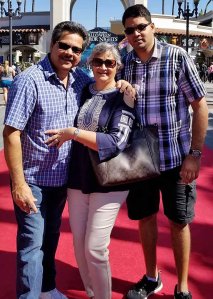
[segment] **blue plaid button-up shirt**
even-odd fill
[[[190,102],[197,100],[205,95],[205,89],[194,64],[186,51],[179,47],[170,44],[158,42],[155,38],[155,46],[153,54],[149,61],[144,63],[139,59],[134,51],[128,53],[124,60],[125,67],[118,78],[121,77],[133,84],[136,84],[138,89],[137,98],[137,112],[143,125],[157,124],[159,133],[159,143],[160,151],[161,171],[169,170],[178,166],[182,163],[184,157],[188,154],[191,141],[190,128],[190,117],[189,108]]]
[[[70,152],[71,142],[66,142],[59,150],[54,147],[50,148],[43,142],[48,138],[44,133],[47,129],[63,128],[72,126],[80,103],[80,98],[82,89],[91,79],[77,67],[70,72],[68,86],[66,90],[64,86],[53,69],[49,60],[48,56],[38,64],[31,67],[16,77],[10,90],[5,117],[5,124],[22,131],[21,138],[23,157],[23,165],[25,177],[27,182],[43,186],[53,186],[51,187],[61,186],[67,183],[68,173],[68,165],[70,157]]]

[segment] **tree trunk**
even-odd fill
[[[35,0],[32,0],[32,12],[34,12],[35,8]]]
[[[24,0],[24,12],[26,12],[26,4],[27,0]]]
[[[95,14],[96,12],[95,19],[95,27],[97,27],[98,23],[97,25],[98,21],[98,0],[96,0],[96,7]]]
[[[164,15],[165,1],[166,0],[162,0],[162,15]]]
[[[174,10],[175,4],[175,0],[173,0],[172,5],[172,15],[174,15]]]

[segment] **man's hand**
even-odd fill
[[[200,158],[197,158],[190,155],[187,155],[183,162],[180,173],[180,177],[181,177],[183,183],[188,184],[192,182],[194,180],[198,178],[200,167]]]
[[[31,190],[27,184],[28,183],[24,183],[24,184],[13,187],[12,192],[12,196],[15,203],[21,210],[29,214],[32,212],[33,212],[37,213],[38,211],[35,204],[35,201],[37,201],[34,197]]]
[[[128,96],[132,98],[132,100],[135,100],[136,94],[136,89],[128,82],[124,80],[120,80],[116,82],[116,87],[121,91],[119,92],[124,93]]]

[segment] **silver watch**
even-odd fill
[[[80,129],[78,128],[76,128],[73,133],[73,137],[74,135],[73,140],[75,140],[76,141],[78,137],[78,136],[80,133]]]
[[[189,154],[194,157],[196,158],[200,158],[202,154],[202,152],[200,150],[196,149],[190,149]]]

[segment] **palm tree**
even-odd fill
[[[32,12],[34,12],[35,8],[35,0],[32,0]]]

